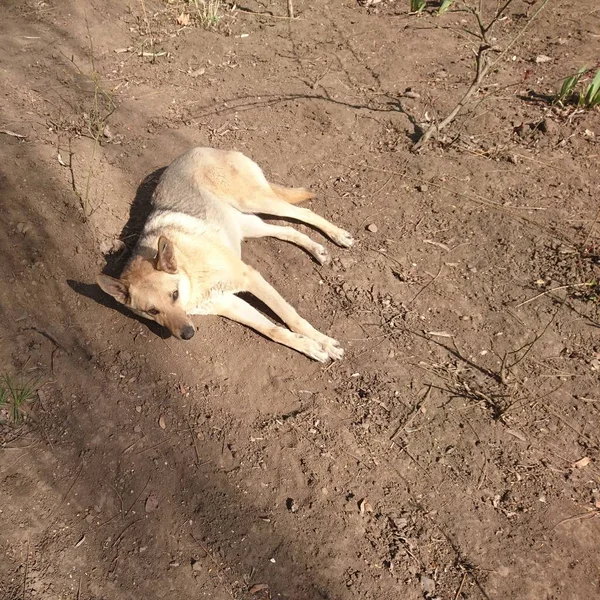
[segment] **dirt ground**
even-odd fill
[[[288,3],[244,0],[212,29],[197,24],[193,4],[162,0],[5,0],[0,7],[0,197],[2,216],[0,279],[0,372],[17,380],[34,380],[37,392],[25,405],[23,422],[0,424],[0,599],[109,600],[177,598],[327,600],[587,599],[600,597],[600,340],[599,111],[553,106],[549,100],[563,78],[600,58],[600,10],[594,0],[573,3],[551,0],[500,61],[480,92],[443,138],[418,154],[410,151],[420,123],[447,115],[473,79],[472,41],[460,26],[473,26],[469,13],[408,15],[408,1],[294,0],[297,20],[286,19]],[[351,251],[330,245],[332,264],[320,267],[298,248],[275,239],[246,242],[243,254],[312,324],[343,342],[345,360],[322,366],[239,325],[214,317],[197,318],[198,334],[185,343],[119,309],[93,282],[100,271],[118,274],[161,168],[193,144],[241,150],[260,164],[273,182],[309,186],[318,193],[310,206],[358,238]],[[493,33],[499,56],[541,3],[515,1]],[[484,0],[487,15],[497,5]]]

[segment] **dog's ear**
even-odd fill
[[[156,262],[156,268],[170,274],[174,274],[177,273],[177,262],[175,256],[175,251],[173,243],[169,239],[164,236],[160,236],[158,243],[158,252]]]
[[[96,281],[102,290],[113,297],[119,302],[123,304],[127,304],[129,300],[129,285],[124,281],[102,274],[97,277]]]

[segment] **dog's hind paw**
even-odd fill
[[[339,245],[343,247],[347,248],[351,247],[354,243],[354,239],[352,235],[348,232],[342,229],[338,229],[332,236],[333,241]]]

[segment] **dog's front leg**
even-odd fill
[[[318,341],[311,337],[290,331],[273,323],[248,303],[233,294],[229,294],[212,301],[211,314],[222,316],[248,326],[276,342],[296,350],[319,362],[326,362],[330,355],[329,351]]]
[[[263,302],[281,318],[288,326],[293,331],[310,338],[320,343],[332,359],[341,359],[344,352],[338,341],[323,334],[314,328],[309,322],[302,318],[292,306],[262,277],[258,271],[252,269],[248,272],[245,289],[251,293]]]

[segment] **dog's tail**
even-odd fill
[[[278,197],[291,204],[296,204],[314,197],[314,195],[311,191],[304,188],[290,188],[271,183],[269,185]]]

